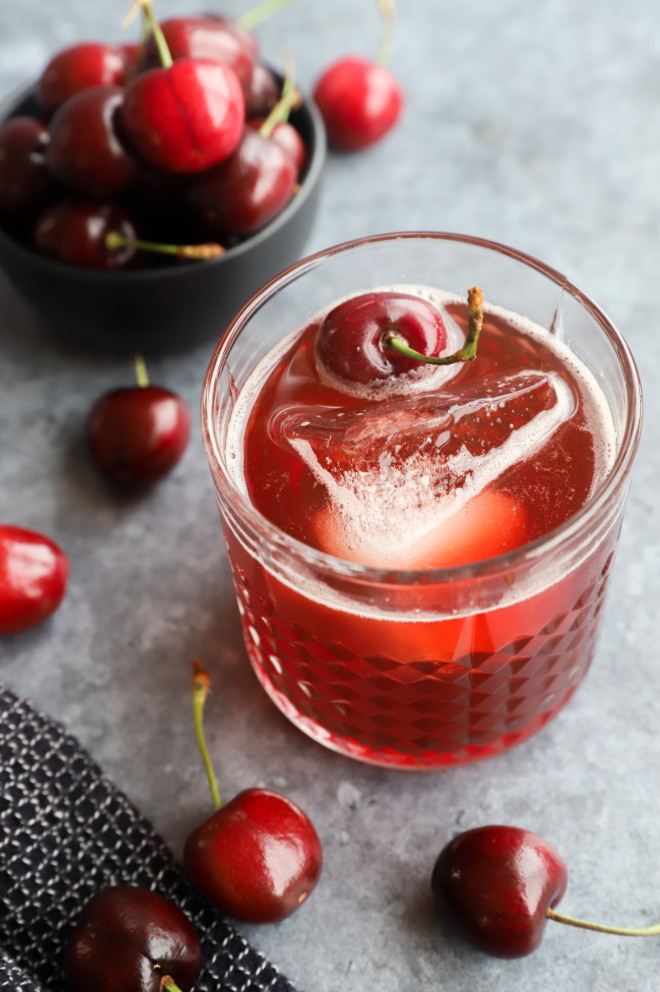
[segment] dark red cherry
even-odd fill
[[[118,885],[101,891],[86,904],[66,945],[64,960],[64,975],[71,992],[155,992],[171,987],[165,980],[168,976],[182,992],[188,992],[200,973],[203,961],[200,938],[188,917],[169,899],[155,892],[129,885]]]
[[[217,241],[246,236],[262,228],[279,213],[293,196],[296,179],[296,168],[290,154],[271,138],[267,138],[247,126],[237,150],[217,167],[191,179],[187,192],[187,201],[192,215],[199,224],[204,236]]]
[[[272,130],[268,136],[285,150],[291,156],[296,168],[296,178],[300,176],[304,169],[308,158],[308,151],[300,134],[289,121],[280,121],[274,125]],[[260,131],[266,121],[266,117],[254,117],[247,120],[247,125],[256,131]]]
[[[216,811],[188,836],[184,849],[184,866],[192,882],[213,905],[234,918],[253,923],[269,923],[284,919],[301,906],[318,883],[322,867],[322,850],[318,836],[309,818],[294,802],[279,793],[263,788],[253,788],[242,791],[226,805],[222,804],[203,729],[203,711],[211,680],[199,661],[194,661],[192,687],[196,738],[206,771]]]
[[[197,17],[187,16],[168,19],[161,22],[161,28],[173,60],[186,59],[202,59],[225,64],[231,67],[237,75],[242,87],[247,88],[251,79],[257,48],[255,38],[224,18]],[[152,35],[148,41],[145,50],[145,63],[149,68],[161,65],[156,44]]]
[[[394,126],[400,115],[403,105],[403,96],[397,81],[388,69],[357,56],[342,58],[332,65],[321,75],[314,89],[314,99],[323,118],[330,142],[339,148],[351,151],[359,150],[378,141]]]
[[[252,788],[240,793],[217,811],[188,837],[184,851],[184,866],[193,883],[213,905],[234,918],[251,923],[269,923],[283,919],[299,908],[317,884],[322,866],[322,852],[318,835],[306,814],[287,797],[268,789]]]
[[[91,410],[87,425],[87,442],[92,459],[101,476],[111,483],[123,489],[138,489],[156,482],[170,472],[180,460],[188,444],[191,426],[191,416],[187,404],[175,393],[166,388],[145,384],[115,389],[101,396]]]
[[[384,339],[387,332],[392,332],[415,350],[425,355],[434,356],[441,355],[447,344],[447,333],[440,314],[432,304],[418,297],[394,292],[370,292],[349,299],[339,304],[326,315],[319,330],[317,345],[318,356],[325,367],[340,378],[363,384],[385,379],[420,367],[419,362],[404,356],[387,347]]]
[[[567,886],[567,869],[565,863],[552,847],[539,835],[520,828],[504,826],[487,826],[467,831],[454,838],[441,852],[434,866],[431,885],[437,907],[466,940],[483,952],[501,958],[524,957],[537,949],[542,940],[547,919],[547,912],[561,900]]]
[[[135,249],[128,247],[112,250],[107,247],[106,240],[108,233],[116,232],[130,239],[136,239],[137,233],[130,216],[121,206],[111,202],[80,200],[61,200],[46,208],[37,218],[32,237],[33,246],[38,252],[58,261],[77,266],[104,269],[118,269],[127,267],[135,257]]]
[[[65,594],[69,570],[68,559],[60,547],[54,542],[38,532],[11,525],[0,525],[0,635],[9,635],[19,633],[34,627],[52,615],[59,606]]]
[[[46,162],[53,176],[72,191],[82,196],[112,196],[123,192],[136,182],[140,169],[137,158],[122,143],[117,128],[118,113],[124,97],[124,89],[114,86],[100,86],[86,89],[65,101],[56,112],[50,124],[50,141],[46,154]]]
[[[248,86],[244,87],[246,104],[246,118],[266,117],[280,97],[281,88],[277,79],[272,71],[262,63],[256,61]]]
[[[209,169],[223,160],[234,151],[240,140],[245,118],[245,108],[243,92],[237,76],[230,66],[209,60],[181,58],[168,67],[150,70],[137,76],[128,86],[120,111],[121,121],[129,138],[140,154],[150,163],[161,169],[177,173],[194,173]]]
[[[51,178],[45,166],[45,155],[49,139],[48,127],[36,118],[25,116],[10,118],[0,129],[0,212],[17,217],[32,212],[42,203],[51,185]]]
[[[121,48],[103,43],[89,42],[74,45],[64,49],[55,54],[44,69],[37,83],[37,100],[43,112],[50,115],[66,100],[73,95],[91,86],[108,86],[121,85],[124,79],[125,67],[125,55]]]

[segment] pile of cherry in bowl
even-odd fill
[[[143,3],[143,41],[128,46],[96,42],[76,44],[55,54],[37,81],[34,115],[13,116],[0,127],[0,225],[13,236],[45,256],[77,266],[108,269],[154,263],[155,255],[186,255],[180,246],[212,244],[211,254],[243,240],[268,224],[294,196],[306,165],[308,149],[287,117],[299,98],[292,80],[283,80],[261,61],[255,36],[238,23],[213,15],[175,17],[158,24],[147,1]]]

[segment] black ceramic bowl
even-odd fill
[[[32,251],[0,226],[0,264],[11,282],[55,331],[72,332],[93,342],[127,351],[181,351],[208,340],[217,340],[235,311],[264,283],[301,256],[317,211],[326,144],[323,123],[314,104],[306,100],[290,117],[308,148],[309,158],[299,191],[277,217],[264,228],[214,260],[176,263],[132,270],[110,271],[79,268],[53,261]],[[36,113],[32,85],[18,92],[0,108],[0,124],[13,115]]]

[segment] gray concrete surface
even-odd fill
[[[48,532],[66,548],[72,567],[69,594],[58,615],[40,629],[0,643],[0,677],[63,722],[180,853],[187,832],[210,807],[193,737],[188,696],[188,659],[199,655],[216,677],[208,712],[209,739],[225,796],[254,783],[285,789],[316,821],[325,847],[325,872],[318,890],[298,914],[276,927],[245,929],[251,940],[306,992],[542,992],[657,992],[660,937],[635,941],[549,925],[541,951],[517,963],[487,959],[457,942],[433,915],[427,885],[435,855],[455,830],[490,822],[510,822],[542,832],[563,854],[571,875],[564,910],[609,923],[649,924],[660,917],[660,692],[658,675],[660,376],[660,22],[654,0],[590,4],[564,0],[401,4],[392,66],[407,93],[406,116],[385,142],[358,156],[330,156],[322,206],[309,249],[379,231],[434,228],[476,234],[516,245],[560,269],[600,303],[622,329],[639,361],[646,397],[646,421],[596,662],[575,700],[540,736],[505,757],[461,769],[415,775],[369,768],[327,752],[296,732],[266,699],[246,661],[204,453],[197,431],[176,473],[143,499],[110,496],[88,465],[82,440],[86,413],[98,394],[132,376],[130,357],[55,338],[0,274],[0,518]],[[122,2],[25,0],[0,6],[0,94],[34,76],[54,49],[77,40],[121,37]],[[349,50],[372,55],[379,31],[375,0],[300,0],[258,31],[266,55],[277,60],[283,47],[293,52],[302,86],[309,91],[321,65]],[[153,380],[174,387],[196,408],[211,346],[177,357],[147,356]],[[157,0],[160,16],[197,10],[196,0]],[[235,15],[246,7],[228,0],[225,10]]]

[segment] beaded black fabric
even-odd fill
[[[103,774],[74,738],[0,682],[0,992],[64,992],[60,965],[63,949],[76,917],[89,898],[102,887],[119,883],[137,884],[168,896],[191,918],[203,940],[205,964],[194,992],[295,992],[290,982],[194,891],[168,848],[149,823]]]

